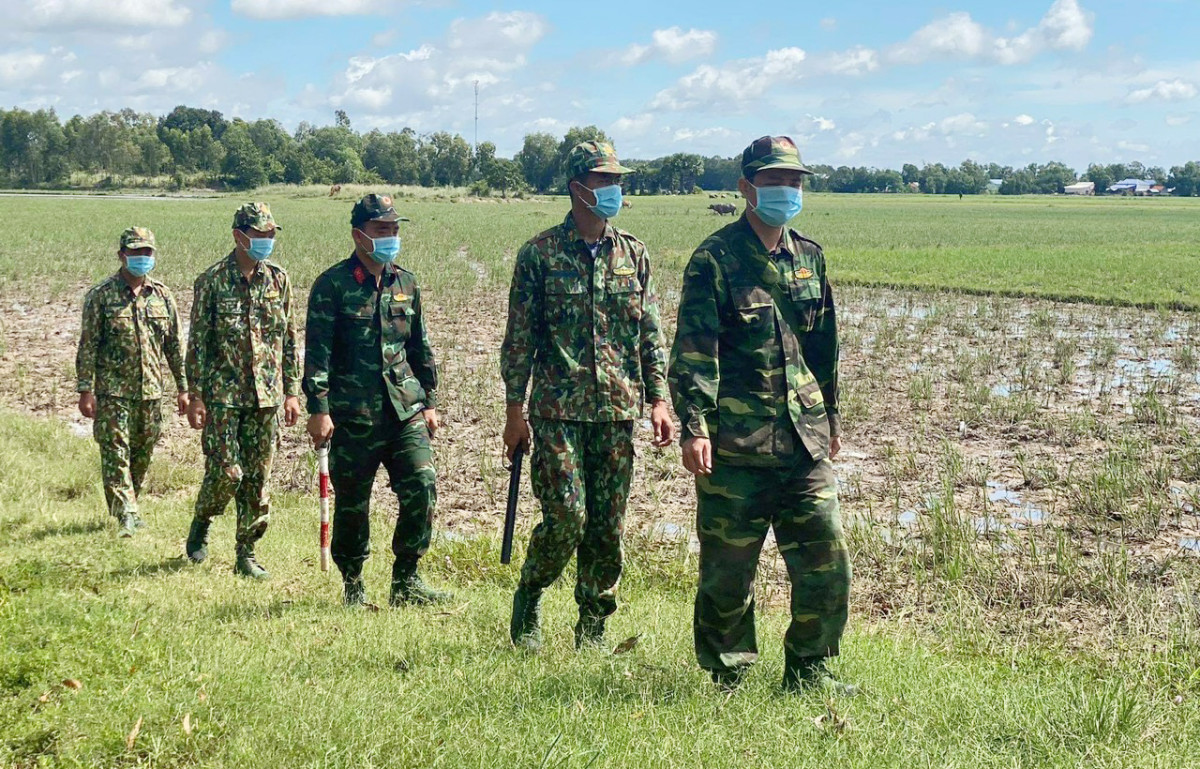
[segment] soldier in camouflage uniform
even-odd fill
[[[131,227],[120,235],[118,255],[120,271],[91,289],[85,298],[81,331],[76,360],[78,407],[83,416],[94,419],[94,436],[100,448],[103,486],[109,512],[119,520],[119,536],[128,537],[143,524],[139,516],[138,496],[162,427],[161,400],[164,394],[163,362],[167,362],[177,388],[177,409],[183,415],[189,403],[184,373],[181,324],[173,294],[164,284],[147,276],[155,261],[155,238],[149,228]]]
[[[510,633],[515,644],[534,651],[540,646],[540,598],[577,551],[578,580],[574,591],[580,614],[575,630],[576,646],[602,644],[606,618],[616,610],[616,590],[621,572],[623,523],[633,470],[633,430],[644,400],[650,401],[655,446],[669,445],[675,434],[666,403],[665,356],[646,245],[607,221],[621,210],[620,175],[626,173],[608,142],[583,142],[569,154],[571,210],[564,222],[529,240],[518,252],[510,293],[507,328],[501,351],[501,370],[506,389],[507,414],[504,441],[510,460],[516,448],[532,445],[531,482],[544,516],[533,532],[514,599]],[[529,379],[533,379],[529,405],[532,435],[523,413]]]
[[[362,570],[369,553],[369,504],[378,465],[385,466],[400,506],[391,545],[394,555],[390,602],[393,606],[449,600],[449,594],[428,587],[417,573],[418,562],[429,547],[436,494],[431,439],[438,428],[435,357],[426,332],[421,293],[414,274],[393,264],[400,250],[399,217],[389,197],[370,193],[353,206],[350,220],[354,251],[317,278],[310,293],[307,318],[304,387],[309,414],[308,430],[316,446],[331,442],[330,478],[336,494],[330,554],[343,576],[345,605],[354,607],[366,604]]]
[[[808,173],[793,142],[787,137],[760,137],[743,152],[740,188],[748,207],[741,219],[715,232],[696,249],[685,270],[669,376],[676,411],[682,422],[683,463],[696,477],[700,572],[694,624],[695,646],[700,665],[719,683],[732,686],[758,655],[755,637],[753,581],[765,536],[772,527],[792,585],[791,624],[786,633],[784,687],[793,690],[820,683],[851,691],[831,678],[823,663],[836,654],[847,617],[851,568],[839,513],[832,459],[840,449],[838,406],[838,340],[833,300],[821,247],[785,225],[801,208],[801,178]]]
[[[236,210],[233,222],[234,250],[199,276],[195,282],[187,363],[191,394],[188,416],[191,427],[202,430],[202,446],[206,459],[206,468],[186,546],[188,558],[198,563],[207,557],[208,529],[213,518],[223,513],[230,500],[235,500],[237,515],[235,572],[261,580],[270,576],[255,559],[254,548],[269,524],[269,475],[277,442],[280,406],[287,426],[294,425],[299,416],[299,371],[290,279],[282,267],[268,261],[278,229],[267,203],[248,203]]]

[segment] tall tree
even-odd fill
[[[525,135],[522,149],[515,158],[522,170],[523,178],[530,187],[539,192],[547,192],[552,188],[557,170],[558,141],[551,135],[546,133],[534,133]]]

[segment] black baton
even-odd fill
[[[510,477],[507,506],[505,518],[500,561],[506,565],[511,562],[511,558],[516,519],[522,463],[524,449],[521,445],[514,452],[510,470]]]

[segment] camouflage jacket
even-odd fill
[[[794,452],[797,437],[816,461],[828,456],[830,436],[841,432],[837,413],[839,349],[833,298],[820,245],[787,228],[779,252],[769,255],[744,217],[715,232],[696,249],[685,270],[678,319],[678,328],[671,354],[670,379],[675,408],[682,422],[682,437],[711,437],[716,456],[734,464],[777,464]],[[767,287],[776,284],[793,312],[781,311]]]
[[[640,240],[607,224],[595,259],[578,232],[571,214],[564,222],[527,242],[518,253],[510,291],[507,328],[501,351],[501,370],[508,404],[524,403],[528,381],[533,378],[529,409],[530,416],[591,422],[631,420],[640,417],[643,397],[651,402],[668,398],[665,355],[647,249]]]
[[[299,372],[295,328],[292,313],[292,289],[286,270],[268,261],[261,262],[248,281],[240,271],[232,253],[207,269],[195,281],[187,362],[187,371],[192,394],[202,397],[206,403],[245,408],[267,408],[281,405],[285,397],[299,395]]]
[[[333,266],[317,278],[309,295],[303,389],[307,398],[307,409],[311,414],[328,413],[336,420],[381,420],[387,398],[402,421],[427,407],[436,407],[437,376],[434,355],[425,327],[420,290],[413,273],[393,265],[384,268],[379,285],[354,254]]]
[[[148,277],[136,294],[121,274],[117,273],[91,289],[84,299],[82,325],[76,360],[77,391],[131,399],[158,399],[167,393],[162,369],[164,360],[169,367],[179,392],[187,392],[182,350],[182,328],[174,296],[164,284]]]

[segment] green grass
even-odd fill
[[[1026,197],[1016,198],[813,194],[795,224],[824,245],[836,282],[1037,296],[1122,304],[1200,307],[1200,202],[1189,199],[1162,199]],[[237,202],[246,196],[191,200],[166,198],[157,200],[2,198],[4,239],[0,240],[0,284],[15,286],[30,278],[49,279],[53,288],[98,279],[113,270],[116,236],[134,222],[154,228],[159,240],[161,264],[157,275],[181,291],[187,288],[198,272],[230,249],[229,221]],[[404,248],[401,258],[432,289],[452,294],[478,285],[476,263],[491,285],[505,285],[511,271],[511,255],[525,239],[560,220],[567,210],[563,199],[481,202],[422,193],[398,200],[401,212],[414,220],[403,228]],[[316,188],[274,188],[257,194],[270,202],[284,229],[278,254],[303,290],[326,265],[348,253],[349,196],[319,197]],[[695,246],[722,221],[706,211],[707,196],[631,198],[634,205],[617,222],[650,244],[664,289],[678,288],[680,269]]]
[[[742,689],[728,697],[711,686],[691,656],[690,603],[695,564],[691,556],[633,542],[620,612],[611,623],[611,640],[641,635],[637,648],[625,655],[572,651],[573,600],[562,582],[548,594],[547,649],[537,658],[511,650],[505,635],[516,567],[501,567],[493,538],[437,543],[426,560],[433,581],[453,587],[458,597],[448,608],[348,612],[340,607],[338,580],[313,565],[314,499],[289,493],[277,498],[272,527],[259,550],[275,578],[262,585],[232,575],[230,519],[216,523],[209,562],[197,567],[179,557],[194,483],[157,464],[151,471],[156,494],[142,501],[150,528],[131,541],[118,540],[102,515],[94,445],[49,421],[0,412],[0,493],[5,537],[0,544],[0,766],[179,766],[716,767],[720,766],[973,767],[1161,767],[1194,765],[1200,758],[1200,711],[1195,680],[1180,687],[1145,659],[1106,659],[1030,647],[995,653],[972,651],[967,627],[958,643],[854,619],[837,672],[864,687],[860,698],[826,702],[820,695],[788,696],[777,690],[785,612],[777,601],[760,612],[761,662]],[[377,556],[368,563],[369,596],[382,603],[388,558]],[[376,553],[388,552],[381,515],[373,535]]]

